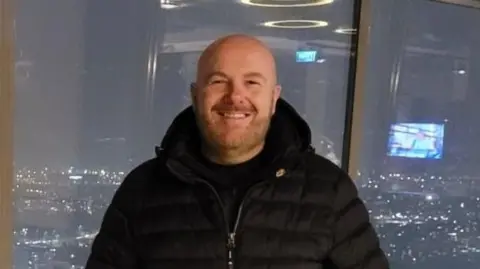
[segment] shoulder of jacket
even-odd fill
[[[128,189],[140,189],[147,188],[155,181],[160,181],[159,179],[163,178],[162,174],[165,174],[166,166],[161,161],[158,157],[156,157],[151,159],[144,162],[137,166],[128,173],[120,186],[128,186]]]
[[[306,153],[306,162],[307,176],[310,180],[314,180],[319,179],[333,182],[337,182],[341,178],[344,173],[344,171],[339,167],[331,161],[324,157],[312,152],[308,152],[310,153]]]
[[[165,179],[166,164],[162,164],[161,160],[157,158],[153,158],[137,166],[128,173],[120,185],[115,194],[113,202],[123,208],[127,209],[131,212],[135,212],[142,208],[145,200],[146,199],[160,191],[165,191],[166,188],[160,187],[160,186],[169,181]]]
[[[160,162],[159,158],[155,157],[155,158],[150,159],[140,164],[131,170],[131,172],[126,176],[140,176],[147,175],[153,173],[159,168]]]

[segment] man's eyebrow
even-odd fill
[[[228,75],[223,72],[219,71],[215,71],[208,73],[208,74],[205,79],[207,81],[216,76],[224,78],[228,78]],[[266,81],[267,80],[265,76],[262,73],[258,72],[249,72],[243,76],[246,78],[259,78],[264,81]]]
[[[250,72],[246,74],[245,77],[252,77],[259,78],[263,80],[266,80],[266,77],[262,74],[258,72]]]
[[[212,77],[217,76],[225,78],[229,77],[224,73],[220,71],[214,71],[209,73],[208,73],[206,77],[205,77],[207,81],[211,79]]]

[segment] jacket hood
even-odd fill
[[[283,154],[287,154],[293,151],[301,152],[311,148],[311,132],[307,123],[288,102],[281,98],[277,102],[276,107],[276,111],[271,121],[269,130],[266,139],[266,146],[273,150],[275,155]],[[188,153],[191,145],[200,142],[200,133],[196,121],[195,114],[191,105],[177,115],[168,129],[161,143],[160,149],[170,157],[173,157]]]

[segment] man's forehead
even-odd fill
[[[243,46],[239,44],[236,44],[228,46],[221,46],[214,50],[207,53],[200,58],[199,64],[205,63],[206,64],[211,64],[211,65],[224,63],[241,62],[247,63],[248,62],[273,62],[273,57],[269,51],[257,46]]]
[[[202,53],[200,57],[199,62],[206,61],[217,58],[221,58],[226,55],[239,54],[247,55],[252,54],[257,54],[257,56],[262,56],[266,58],[274,58],[270,50],[264,43],[257,39],[253,37],[241,35],[234,35],[221,38],[209,45]]]
[[[257,38],[245,35],[230,35],[216,40],[207,47],[202,54],[206,55],[221,49],[229,48],[248,47],[253,50],[253,48],[266,50],[268,52],[271,50],[261,41]]]
[[[240,75],[245,78],[259,78],[265,80],[267,80],[269,75],[264,72],[256,71],[250,71],[246,70],[246,71],[241,73],[237,72],[235,73],[238,73],[234,75]],[[205,78],[208,79],[215,77],[222,77],[227,78],[231,76],[232,75],[223,71],[215,71],[205,72]],[[238,70],[241,71],[243,70]]]
[[[202,67],[199,67],[198,74],[199,78],[204,79],[209,79],[216,76],[219,77],[232,78],[232,77],[255,78],[255,77],[260,78],[267,80],[275,78],[275,67],[271,64],[266,63],[265,61],[261,62],[253,61],[241,61],[240,63],[227,59],[226,61],[220,60],[213,60],[209,63],[210,62],[206,62]]]
[[[249,76],[260,75],[266,77],[272,72],[275,72],[275,60],[270,50],[260,41],[254,38],[246,36],[230,36],[216,41],[207,47],[200,57],[197,66],[197,74],[204,78],[215,72],[231,72],[248,74]]]
[[[222,68],[230,66],[234,66],[238,67],[245,66],[272,66],[275,64],[273,58],[270,53],[261,49],[254,47],[241,47],[238,46],[234,47],[227,47],[219,49],[207,55],[200,59],[198,63],[199,67],[206,68]]]
[[[249,69],[259,69],[258,71],[262,69],[269,68],[273,67],[275,65],[274,61],[270,59],[261,53],[251,52],[238,52],[230,51],[232,52],[225,51],[225,52],[214,55],[210,58],[206,59],[203,63],[199,63],[203,68],[212,69],[220,69],[231,68],[240,69],[244,68]]]

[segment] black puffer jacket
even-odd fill
[[[228,215],[217,191],[206,179],[208,175],[189,153],[192,147],[198,143],[198,131],[195,126],[193,111],[190,107],[177,116],[166,135],[156,158],[141,165],[129,174],[120,187],[105,215],[101,229],[94,242],[86,269],[134,269],[138,268],[153,269],[301,269],[337,268],[342,269],[388,269],[387,261],[379,246],[378,239],[369,221],[367,210],[357,195],[357,190],[349,177],[332,163],[313,153],[310,147],[310,128],[286,101],[280,100],[267,139],[267,148],[272,154],[267,167],[255,174],[262,179],[247,191],[241,204],[235,221],[231,226],[224,216]]]

